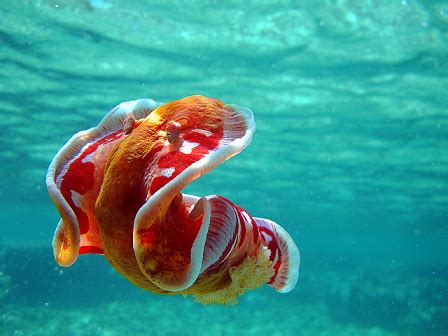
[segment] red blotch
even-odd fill
[[[153,179],[150,186],[150,194],[152,195],[164,186],[169,182],[171,181],[171,178],[169,178],[165,176],[158,176],[154,178]]]
[[[223,133],[222,129],[220,129],[220,130],[214,133],[210,136],[207,136],[204,134],[196,132],[192,132],[188,133],[183,136],[184,140],[188,141],[193,142],[199,143],[200,145],[208,150],[212,150],[217,148],[221,139],[222,139]]]
[[[104,252],[102,249],[102,248],[95,246],[81,246],[79,249],[79,254],[86,254],[90,253],[97,254],[104,254]]]
[[[178,150],[169,152],[160,157],[157,162],[153,162],[158,152],[162,151],[162,143],[155,145],[147,155],[148,159],[148,165],[151,170],[153,165],[159,169],[174,168],[174,171],[170,177],[162,176],[154,176],[150,182],[149,191],[150,196],[159,190],[193,164],[209,154],[209,151],[216,150],[222,137],[223,133],[222,128],[208,137],[203,134],[187,130],[181,134],[184,141],[194,142],[199,144],[198,146],[193,148],[190,154],[186,154]]]

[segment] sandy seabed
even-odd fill
[[[448,330],[448,307],[446,301],[448,285],[448,269],[439,267],[419,266],[371,270],[335,268],[324,268],[320,271],[303,269],[298,285],[292,293],[282,295],[265,286],[240,298],[239,303],[233,306],[205,306],[194,302],[191,297],[155,295],[135,288],[117,275],[101,258],[81,258],[76,268],[63,270],[54,266],[47,251],[12,249],[2,253],[0,260],[0,335],[9,335],[184,335],[321,335],[444,335]],[[28,256],[19,260],[18,255]]]

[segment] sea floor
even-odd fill
[[[46,250],[26,249],[4,250],[1,257],[0,294],[0,334],[5,335],[213,335],[221,336],[228,335],[444,335],[448,330],[448,308],[446,300],[448,285],[448,269],[435,267],[397,267],[387,270],[361,271],[361,267],[346,269],[323,269],[319,271],[302,269],[301,279],[296,290],[288,294],[277,294],[267,287],[248,293],[234,306],[204,306],[194,302],[191,297],[154,295],[135,288],[115,274],[100,257],[85,257],[69,271],[55,267]]]

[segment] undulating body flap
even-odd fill
[[[87,253],[103,253],[102,245],[99,236],[97,223],[94,213],[95,203],[103,180],[105,166],[113,147],[125,137],[124,128],[128,120],[134,120],[133,125],[145,118],[160,104],[150,99],[141,99],[120,104],[110,111],[103,119],[98,126],[75,134],[59,151],[51,163],[47,175],[46,180],[48,191],[60,214],[61,218],[54,237],[53,246],[56,261],[62,266],[69,266],[75,262],[78,254]]]

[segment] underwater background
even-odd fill
[[[448,334],[448,2],[432,0],[245,1],[186,1],[88,0],[80,1],[0,1],[0,297],[0,335],[12,335],[443,335]],[[281,295],[266,286],[242,296],[236,306],[205,306],[194,302],[191,297],[161,296],[138,289],[118,275],[101,255],[82,255],[71,268],[61,268],[54,262],[51,242],[59,217],[47,194],[45,184],[46,169],[56,152],[75,132],[95,126],[109,110],[120,102],[145,97],[166,102],[197,93],[252,108],[258,126],[251,146],[191,185],[185,191],[198,195],[221,194],[255,215],[272,219],[288,230],[301,251],[300,277],[295,291]]]

